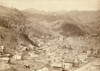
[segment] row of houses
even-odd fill
[[[4,51],[5,47],[4,46],[0,46],[0,62],[8,63],[9,61],[9,59],[11,55],[6,53],[4,55]]]
[[[26,53],[25,49],[26,51],[26,47],[24,47],[18,52],[19,51],[15,51],[15,54],[13,56],[10,54],[4,53],[5,46],[4,48],[4,46],[0,46],[0,61],[4,61],[8,62],[9,60],[10,59],[21,60],[21,59],[34,58],[39,56],[35,54],[33,50],[27,51]]]
[[[53,54],[53,57],[51,58],[51,65],[52,67],[57,67],[57,68],[60,68],[65,70],[68,70],[74,67],[78,67],[83,64],[88,62],[88,59],[89,59],[90,55],[92,54],[92,51],[91,50],[87,50],[87,52],[84,53],[81,53],[75,56],[75,57],[72,57],[72,55],[70,55],[69,53],[68,55],[64,55],[64,58],[60,57],[60,56],[56,56],[56,54]],[[68,57],[69,54],[70,56]],[[95,51],[94,51],[95,54]],[[61,56],[62,56],[62,55]],[[55,56],[56,56],[56,57]]]

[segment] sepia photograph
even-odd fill
[[[100,71],[100,0],[0,0],[0,71]]]

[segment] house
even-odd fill
[[[15,54],[12,58],[16,60],[21,60],[22,58],[21,53],[16,53],[18,54]]]
[[[86,62],[86,60],[87,60],[89,55],[86,53],[82,53],[77,56],[77,57],[80,61],[81,59],[82,64],[84,62]]]
[[[53,57],[51,61],[51,66],[54,67],[61,68],[62,67],[62,63],[60,58],[57,57]]]
[[[59,38],[59,41],[63,41],[64,39],[63,35],[62,37],[61,35]]]
[[[6,63],[8,63],[9,60],[11,55],[9,54],[4,54],[0,55],[0,62],[2,62],[2,61]]]
[[[29,52],[28,55],[29,53],[30,57],[37,57],[39,56],[34,53]]]
[[[67,58],[65,59],[64,60],[62,66],[63,70],[67,70],[73,67],[73,60],[74,62],[73,58]]]
[[[4,46],[1,46],[0,49],[4,49]]]
[[[96,57],[100,57],[100,49],[94,49],[92,53],[92,56]]]
[[[1,55],[0,56],[1,57],[11,57],[11,54],[3,54]]]
[[[75,58],[74,61],[74,66],[73,64],[74,67],[78,67],[80,63],[79,59],[77,58]]]
[[[5,54],[5,56],[10,57],[12,55],[10,54]]]
[[[3,53],[4,49],[4,46],[1,46],[0,48],[0,52]]]
[[[44,38],[43,34],[41,37]]]
[[[5,56],[1,57],[0,58],[0,62],[3,62],[8,63],[9,59],[9,57],[3,57]]]
[[[27,50],[27,47],[21,47],[23,48],[20,50],[25,51]]]
[[[39,48],[41,45],[39,42],[38,44]]]
[[[73,67],[73,64],[71,63],[63,63],[63,67],[62,65],[63,70],[67,70]]]
[[[62,63],[51,63],[52,68],[53,67],[62,68]]]
[[[34,51],[29,51],[22,54],[22,59],[26,60],[30,60],[33,59],[38,58],[38,55],[35,54]]]
[[[87,54],[90,55],[92,54],[92,51],[88,50],[87,49]]]
[[[96,61],[94,65],[93,63],[93,67],[95,67],[95,68],[100,70],[100,62],[97,61],[97,63]]]
[[[30,44],[29,47],[30,49],[34,49],[34,46]]]

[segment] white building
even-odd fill
[[[71,63],[63,63],[63,66],[62,66],[64,70],[67,70],[73,67],[73,64]]]
[[[22,58],[21,54],[19,53],[15,55],[11,58],[18,60],[21,60]]]
[[[0,48],[0,52],[3,52],[4,50],[4,46],[1,46]]]

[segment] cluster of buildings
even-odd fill
[[[61,35],[60,37],[58,37],[53,40],[51,40],[47,42],[46,43],[41,40],[38,40],[38,45],[39,47],[38,52],[40,48],[41,51],[46,51],[44,52],[40,52],[43,54],[47,57],[47,61],[48,61],[50,66],[53,68],[60,68],[62,70],[69,70],[75,67],[78,67],[84,63],[87,63],[89,58],[92,56],[93,57],[100,57],[100,51],[99,47],[98,49],[94,49],[84,50],[87,52],[83,52],[83,50],[81,51],[80,49],[78,50],[77,51],[71,48],[71,45],[68,45],[67,42],[63,42],[66,41]],[[28,47],[23,46],[20,44],[17,50],[20,50],[18,51],[20,52],[16,51],[15,54],[13,56],[10,54],[8,54],[4,53],[5,46],[4,48],[4,46],[0,46],[0,59],[1,63],[3,61],[7,63],[16,63],[18,59],[19,60],[23,61],[26,60],[36,60],[40,58],[41,57],[43,56],[36,54],[35,55],[34,46],[31,45]],[[41,68],[36,71],[49,71],[49,68],[44,66],[44,67]],[[26,65],[26,67],[30,68],[30,67]],[[69,40],[73,38],[68,38]],[[45,63],[46,62],[45,60],[45,56],[44,58]],[[44,36],[41,37],[44,38]],[[84,38],[79,38],[82,39]],[[40,61],[42,60],[41,58]],[[84,48],[83,46],[82,48]],[[41,46],[42,45],[44,46]]]
[[[2,46],[0,48],[0,62],[4,61],[5,62],[7,63],[11,55],[6,53],[5,55],[4,52],[4,48],[6,47]]]
[[[89,47],[85,47],[85,46],[76,51],[77,50],[72,49],[70,45],[68,46],[67,47],[68,43],[67,45],[65,44],[64,43],[66,42],[61,43],[63,42],[61,41],[67,41],[63,39],[65,38],[62,37],[57,39],[56,39],[50,42],[48,42],[48,46],[49,45],[47,49],[47,55],[51,56],[51,59],[50,56],[48,60],[52,61],[51,62],[51,66],[54,67],[61,68],[63,70],[70,70],[72,68],[76,67],[80,67],[81,65],[89,62],[89,58],[92,57],[100,57],[100,49],[98,48],[99,49],[94,49],[92,50],[87,48]],[[65,46],[65,49],[63,50],[58,47],[62,47],[62,45],[66,45]],[[54,53],[50,52],[50,46],[52,51],[55,50]],[[81,37],[80,40],[85,39]],[[58,46],[54,46],[53,44],[54,41],[54,45],[55,44]],[[67,39],[71,39],[73,38],[69,38]],[[58,53],[56,52],[58,49]],[[53,46],[51,46],[52,44]],[[55,43],[56,42],[58,43]]]

